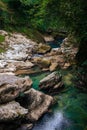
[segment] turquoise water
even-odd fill
[[[33,81],[33,89],[34,87],[37,91],[39,88],[38,89],[39,81],[45,77],[50,73],[48,72],[42,72],[44,73],[40,72],[42,73],[34,74],[29,75],[30,77]]]
[[[47,42],[49,46],[50,44],[51,48],[56,48],[60,47],[61,44],[63,40],[63,38],[58,38],[57,41],[51,41]]]
[[[52,108],[52,112],[45,114],[37,123],[34,127],[33,130],[87,130],[87,94],[82,92],[74,87],[72,80],[74,77],[73,73],[69,71],[65,71],[65,72],[60,71],[60,72],[63,76],[63,80],[65,85],[65,89],[64,90],[59,93],[61,94],[56,95],[55,98],[57,102]],[[38,85],[40,80],[47,75],[48,75],[48,72],[46,72],[46,73],[34,75],[31,75],[31,77],[34,83],[33,86],[36,89],[38,89]]]

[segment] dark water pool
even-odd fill
[[[47,44],[51,46],[51,48],[56,48],[60,47],[61,44],[64,39],[65,38],[59,38],[56,40],[47,42]]]

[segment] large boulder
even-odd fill
[[[54,72],[52,73],[46,77],[41,80],[39,84],[39,86],[40,90],[44,90],[48,93],[51,94],[58,93],[61,88],[63,88],[64,85],[62,81],[62,77],[57,74],[57,72]]]
[[[53,98],[50,96],[44,94],[44,93],[37,91],[33,89],[28,90],[30,91],[25,92],[25,100],[27,105],[28,111],[27,117],[26,118],[31,121],[34,122],[32,121],[37,121],[43,114],[47,112],[49,108],[52,104],[53,102]]]
[[[12,121],[18,118],[24,118],[24,117],[28,112],[28,110],[20,106],[20,104],[14,101],[10,102],[6,104],[0,105],[0,122],[7,122],[5,121],[9,122],[7,121]]]
[[[17,97],[18,97],[20,93],[25,91],[26,90],[30,89],[32,84],[32,80],[28,77],[20,78],[22,77],[17,77],[13,75],[0,75],[0,103],[2,103],[6,102],[11,101]]]

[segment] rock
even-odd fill
[[[32,80],[28,77],[23,78],[14,76],[15,75],[0,75],[0,103],[9,102],[7,101],[12,101],[14,99],[19,96],[20,92],[24,92],[24,91],[29,89],[30,88],[32,84]]]
[[[74,39],[70,38],[66,38],[62,41],[64,42],[61,44],[61,49],[62,53],[64,56],[67,62],[73,62],[75,59],[75,57],[78,51],[78,47],[76,45],[76,40],[73,38]]]
[[[33,124],[31,123],[27,124],[20,125],[22,126],[16,130],[31,130],[33,126]]]
[[[24,61],[26,62],[22,61],[8,60],[6,61],[0,60],[0,73],[9,73],[7,72],[11,73],[11,72],[15,74],[18,70],[19,71],[23,70],[21,71],[25,70],[26,70],[26,71],[34,66],[34,64],[29,61]],[[21,74],[21,73],[20,72],[20,74]]]
[[[29,61],[24,61],[26,62],[22,61],[16,61],[13,63],[16,68],[16,70],[19,70],[28,69],[34,66],[34,64]]]
[[[7,122],[5,121],[9,122],[7,121],[12,121],[18,118],[24,118],[24,117],[28,112],[28,110],[20,106],[20,104],[14,101],[10,102],[6,104],[0,105],[0,122]]]
[[[3,75],[16,75],[12,72],[3,72],[1,73],[0,71],[0,76]]]
[[[38,58],[34,58],[34,63],[42,68],[48,68],[50,66],[51,62],[48,58],[36,57]]]
[[[53,56],[53,54],[62,55],[62,53],[61,48],[53,48],[51,52],[52,54]]]
[[[37,91],[33,89],[28,90],[30,91],[25,92],[25,97],[27,98],[25,98],[27,101],[28,109],[28,113],[26,118],[31,121],[37,121],[43,114],[47,112],[50,106],[52,105],[53,99],[51,96],[46,95],[41,92]]]
[[[48,45],[40,43],[36,49],[36,52],[39,54],[44,54],[50,51],[51,49],[52,48]]]
[[[6,61],[2,60],[0,60],[0,69],[2,69],[6,67],[7,63]]]
[[[9,34],[5,31],[3,30],[0,30],[0,35],[6,36],[7,35]]]
[[[61,88],[63,88],[64,85],[62,81],[62,77],[61,76],[57,76],[59,75],[55,72],[52,73],[40,81],[39,86],[40,90],[44,90],[48,93],[51,94],[58,93]]]
[[[12,70],[9,68],[13,68],[14,73],[17,73],[15,72],[26,70],[27,71],[29,71],[27,70],[31,68],[35,65],[29,61],[24,61],[26,62],[22,61],[12,61],[14,62],[10,61],[10,64],[9,62],[7,68],[11,70],[10,71]],[[21,74],[21,73],[20,72],[20,74]]]
[[[52,63],[50,67],[50,71],[55,71],[57,69],[58,65],[58,63]]]
[[[72,65],[69,63],[65,63],[63,67],[61,68],[63,69],[67,69]]]
[[[54,37],[53,39],[52,35],[47,35],[45,36],[44,37],[44,38],[46,42],[53,41],[54,41]]]
[[[0,54],[0,59],[5,60],[18,60],[19,61],[29,59],[29,58],[32,54],[32,52],[35,45],[36,47],[37,43],[34,42],[22,35],[17,33],[17,35],[15,32],[14,34],[10,34],[10,37],[8,34],[8,37],[7,35],[3,44],[8,45],[9,49],[6,49],[8,50],[4,53]]]
[[[18,70],[15,72],[15,75],[35,74],[34,73],[38,73],[39,71],[36,71],[32,69],[23,69],[23,70]],[[41,71],[40,72],[41,72]]]

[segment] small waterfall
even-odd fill
[[[64,116],[62,111],[58,111],[58,112],[53,113],[49,115],[50,114],[46,114],[40,122],[36,124],[34,128],[32,129],[35,130],[64,130],[64,129],[69,127],[70,123],[69,122]]]

